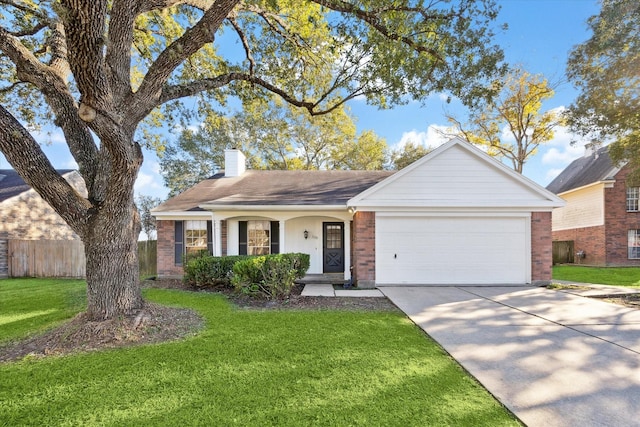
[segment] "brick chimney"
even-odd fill
[[[234,148],[235,149],[225,149],[225,177],[236,177],[241,176],[245,172],[246,168],[246,159],[243,153],[239,150]]]

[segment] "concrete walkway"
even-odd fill
[[[384,297],[383,293],[377,289],[334,289],[333,285],[327,284],[306,284],[300,296],[314,296],[337,297]]]
[[[529,427],[545,426],[640,426],[640,311],[578,295],[578,290],[559,291],[533,287],[522,288],[504,287],[381,287],[382,292],[420,327],[440,344],[499,400]]]

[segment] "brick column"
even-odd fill
[[[353,251],[354,257],[352,264],[354,267],[354,283],[361,288],[371,288],[375,287],[375,212],[355,212],[353,219]]]
[[[552,242],[551,219],[551,212],[532,212],[531,219],[531,276],[532,284],[540,285],[549,284],[552,278]]]
[[[8,278],[8,235],[5,231],[0,234],[0,279]]]

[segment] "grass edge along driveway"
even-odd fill
[[[352,425],[421,426],[430,425],[481,426],[520,425],[513,416],[438,346],[401,314],[394,312],[304,311],[260,311],[235,309],[220,295],[152,289],[146,291],[146,298],[163,304],[193,307],[206,318],[207,328],[196,336],[175,342],[122,349],[0,364],[0,425],[154,425],[276,425],[280,426],[325,425]]]
[[[578,283],[585,283],[632,287],[640,287],[640,267],[598,267],[574,265],[553,265],[553,279],[572,281]]]

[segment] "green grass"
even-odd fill
[[[640,287],[640,267],[595,267],[560,265],[553,266],[553,279],[564,280],[586,283],[614,285],[632,287]]]
[[[0,281],[0,343],[7,340],[18,339],[54,326],[64,320],[68,319],[86,308],[86,286],[83,280],[39,279],[7,279]]]
[[[305,311],[262,311],[234,309],[223,297],[211,294],[152,289],[146,291],[146,298],[160,303],[194,308],[206,318],[207,328],[196,336],[176,342],[59,357],[0,364],[0,425],[166,426],[183,425],[297,426],[316,425],[339,426],[377,425],[392,426],[494,426],[519,424],[497,401],[403,315],[392,312]]]

